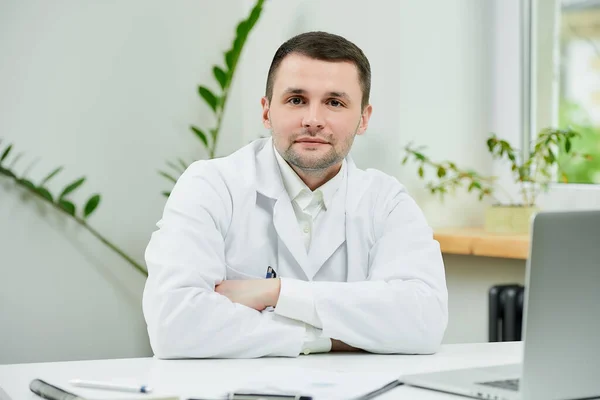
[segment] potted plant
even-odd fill
[[[411,158],[418,164],[418,174],[421,179],[425,179],[427,169],[435,170],[435,176],[425,184],[429,192],[442,196],[466,185],[468,192],[477,192],[480,201],[489,196],[495,202],[486,209],[484,230],[488,232],[499,233],[520,233],[525,234],[529,232],[531,216],[539,210],[536,202],[540,193],[547,191],[550,183],[555,182],[555,173],[559,155],[562,161],[567,157],[572,161],[575,157],[590,160],[591,156],[572,151],[572,141],[581,135],[570,129],[556,129],[548,128],[541,131],[527,157],[521,157],[519,152],[508,142],[499,138],[493,133],[487,140],[487,148],[494,159],[505,159],[510,167],[512,176],[519,189],[520,198],[516,200],[502,187],[496,183],[497,178],[484,176],[473,170],[460,169],[455,163],[450,161],[434,162],[423,153],[423,147],[415,147],[410,143],[404,147],[406,153],[402,162],[404,166]],[[497,190],[504,192],[509,200],[508,204],[499,201],[495,194]],[[560,181],[566,183],[567,179],[565,174],[559,174]]]

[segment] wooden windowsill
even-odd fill
[[[518,234],[501,234],[487,233],[481,228],[448,228],[435,230],[434,237],[440,244],[442,253],[449,254],[458,254],[505,258],[518,259],[527,259],[529,254],[529,236]]]

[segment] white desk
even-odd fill
[[[378,375],[390,381],[403,374],[499,364],[516,363],[521,361],[522,342],[510,343],[494,343],[445,345],[438,354],[421,356],[356,354],[322,354],[303,356],[296,358],[268,358],[245,360],[161,360],[150,358],[45,363],[0,365],[0,386],[13,400],[38,399],[28,388],[30,381],[35,378],[44,379],[52,383],[63,384],[74,378],[105,380],[123,378],[150,385],[158,392],[175,393],[184,399],[188,396],[200,396],[229,389],[239,379],[253,374],[258,377],[264,369],[278,368],[280,372],[286,369],[308,368],[373,376]],[[412,399],[433,400],[463,398],[409,387],[400,386],[377,399]]]

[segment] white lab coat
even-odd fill
[[[334,197],[325,219],[314,233],[308,255],[289,197],[285,191],[270,138],[257,140],[225,158],[198,161],[190,166],[176,184],[145,253],[149,274],[143,297],[143,307],[151,345],[158,358],[245,358],[267,356],[298,356],[305,338],[305,324],[273,313],[262,313],[231,301],[213,290],[224,279],[264,279],[267,266],[274,266],[279,278],[310,281],[315,307],[322,324],[323,335],[371,352],[382,353],[433,353],[438,349],[447,325],[447,293],[443,262],[439,246],[420,209],[397,180],[376,170],[361,170],[347,157],[347,177]]]

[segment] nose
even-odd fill
[[[319,105],[312,105],[306,109],[307,111],[303,118],[302,123],[303,128],[311,130],[319,130],[325,128],[325,121],[323,113]]]

